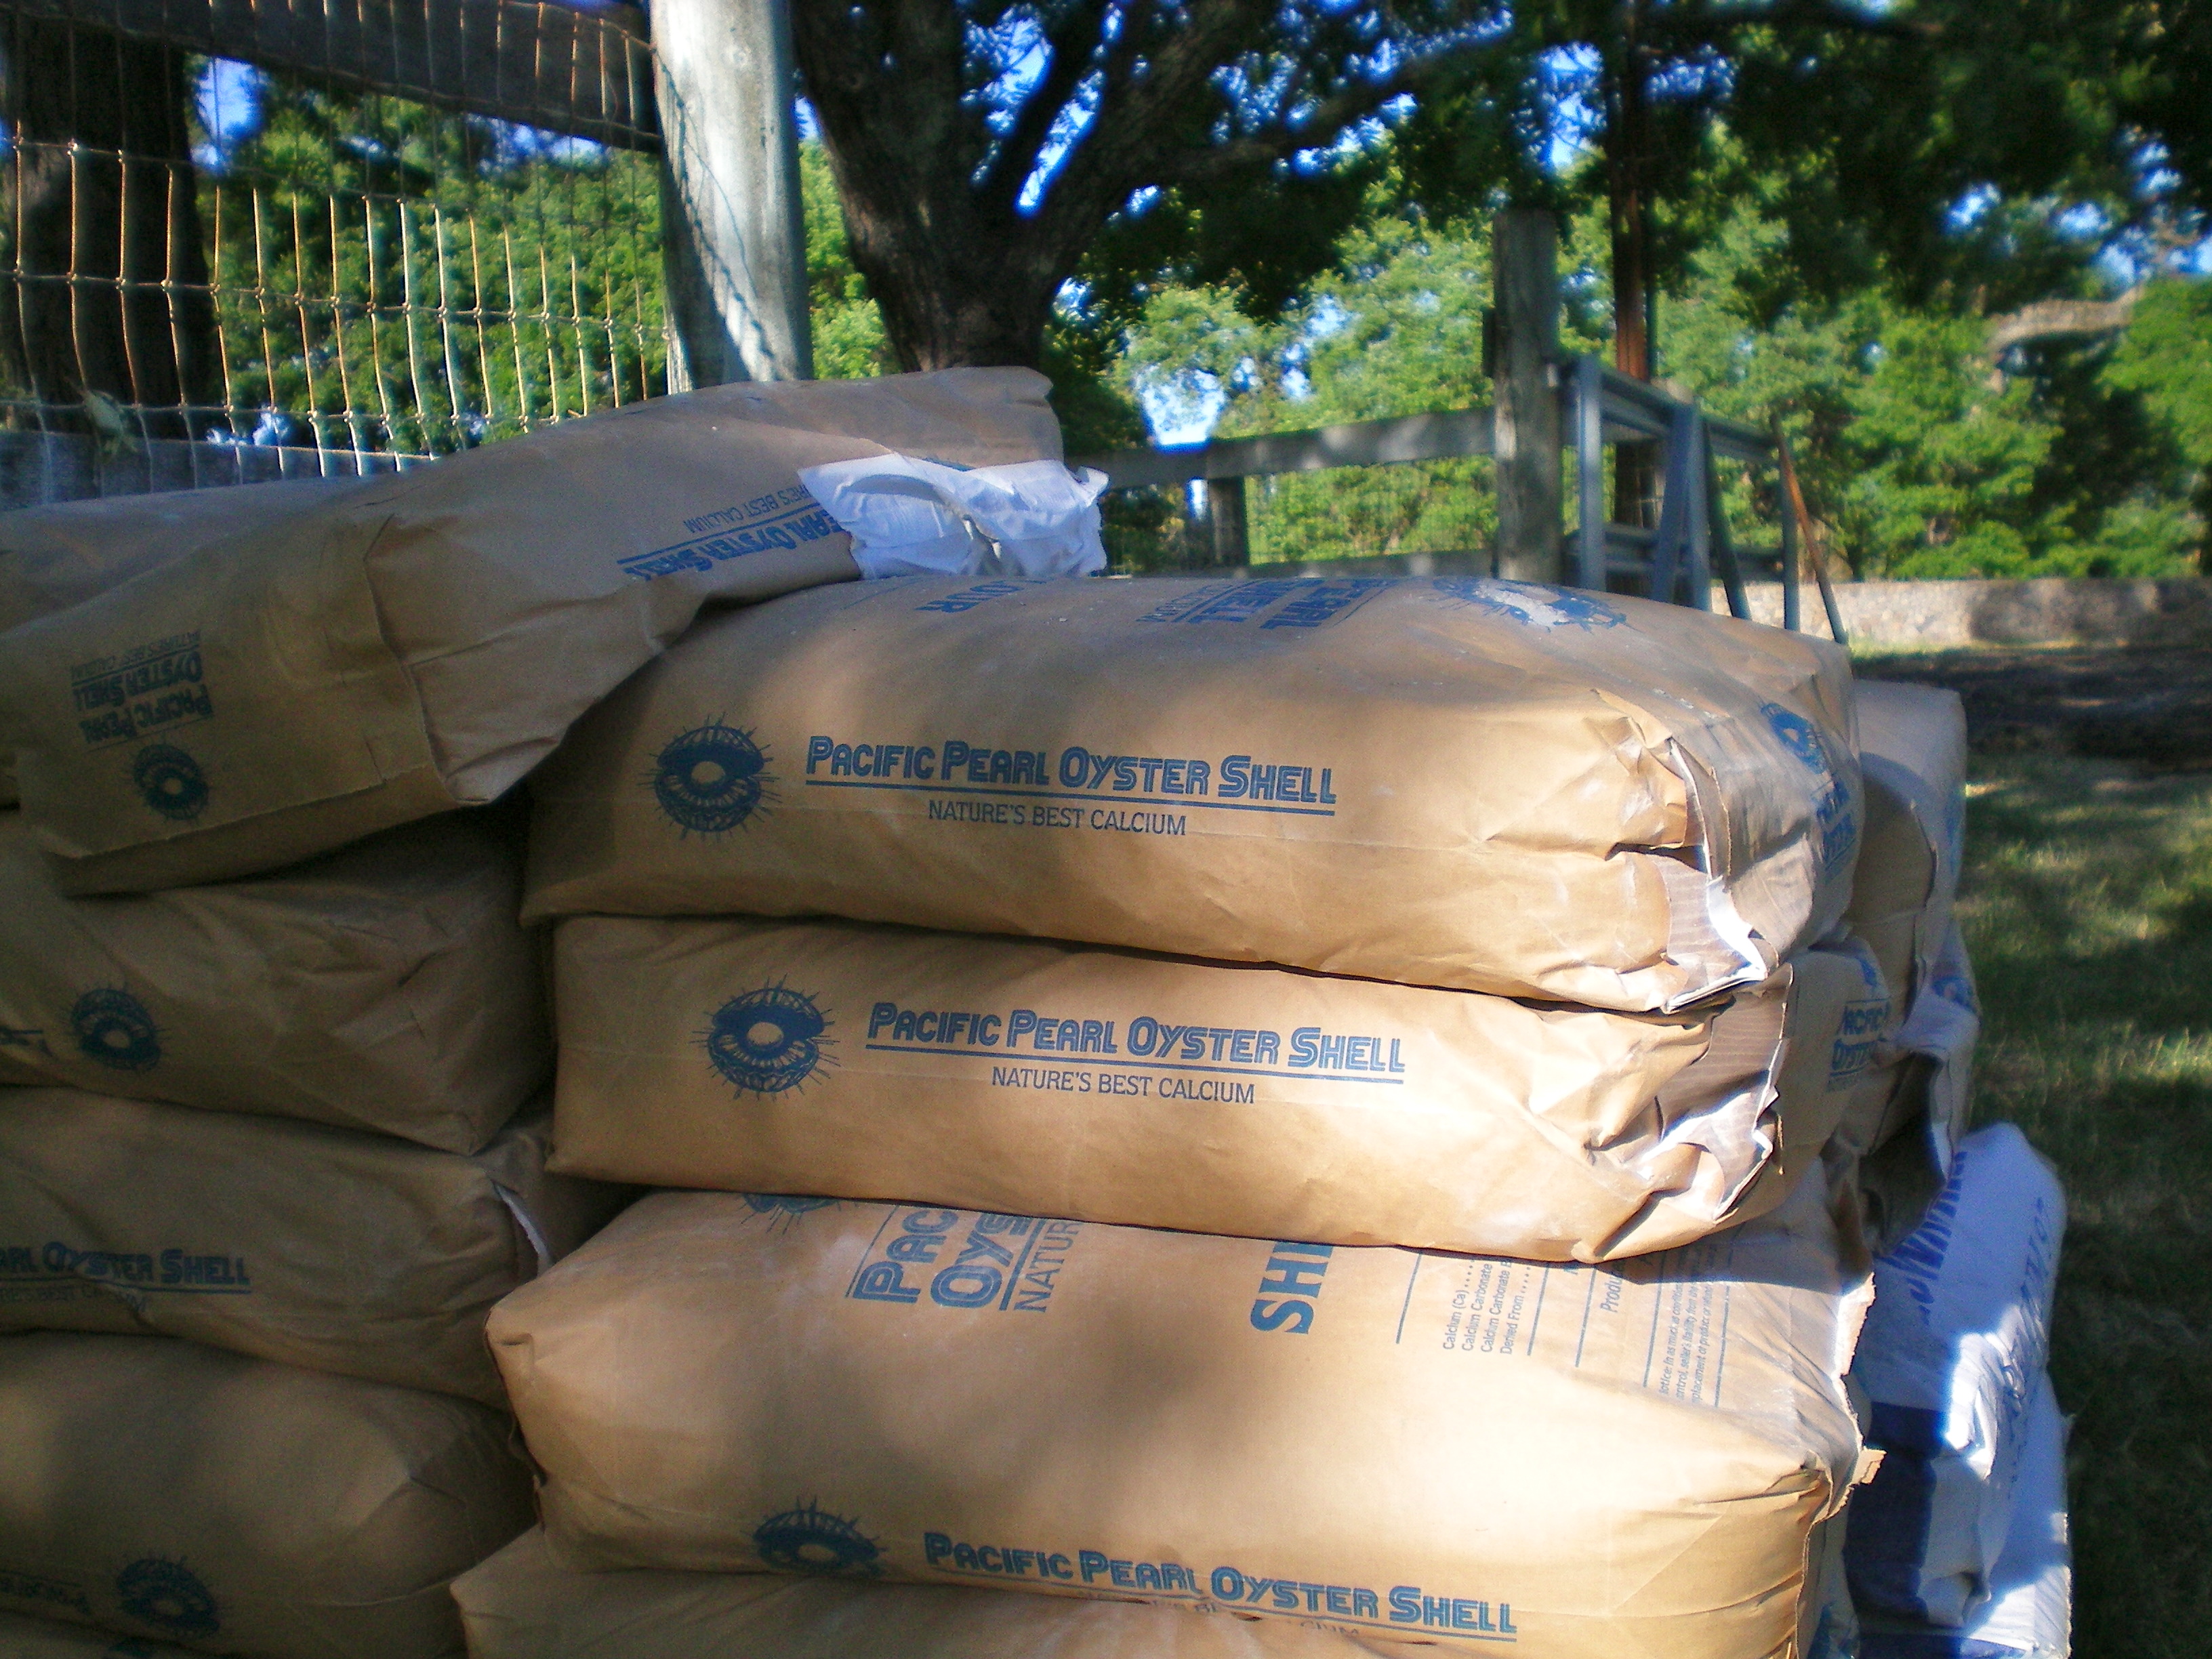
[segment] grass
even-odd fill
[[[1973,770],[1963,921],[1985,1008],[1976,1119],[2016,1121],[2062,1171],[2069,1202],[2051,1364],[2061,1403],[2075,1419],[2069,1459],[2075,1571],[2075,1653],[2084,1659],[2197,1659],[2212,1641],[2212,774],[2144,775],[2124,765],[2047,756],[1981,757]]]

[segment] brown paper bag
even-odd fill
[[[1832,1164],[1849,1171],[1860,1195],[1869,1242],[1877,1252],[1887,1252],[1913,1231],[1949,1173],[1953,1151],[1966,1133],[1972,1113],[1972,1062],[1979,1032],[1978,1004],[1963,940],[1954,921],[1908,1018],[1882,1043],[1878,1060],[1855,1088],[1832,1143]]]
[[[31,619],[82,602],[240,527],[289,514],[305,501],[328,497],[356,481],[314,478],[233,488],[166,492],[153,495],[94,500],[0,513],[0,634]],[[17,799],[12,750],[0,749],[0,805]]]
[[[538,941],[515,921],[520,858],[488,814],[456,814],[390,832],[323,859],[267,876],[146,895],[70,898],[61,894],[21,814],[0,814],[0,1084],[65,1084],[103,1092],[378,1130],[459,1153],[480,1148],[544,1080],[552,1065]]]
[[[191,1650],[167,1643],[137,1638],[118,1638],[112,1632],[51,1620],[0,1612],[0,1659],[188,1659]]]
[[[1842,1272],[1818,1170],[1775,1215],[1678,1251],[1594,1268],[1405,1250],[1255,1241],[912,1206],[682,1192],[647,1197],[567,1261],[495,1309],[490,1334],[541,1478],[541,1512],[563,1567],[786,1571],[1197,1602],[1486,1651],[1509,1637],[1529,1656],[1735,1656],[1786,1653],[1799,1626],[1813,1525],[1837,1510],[1862,1461],[1843,1381],[1864,1302],[1863,1277]]]
[[[448,1583],[531,1524],[529,1483],[501,1416],[472,1402],[278,1365],[167,1338],[38,1333],[0,1338],[0,1421],[8,1425],[9,1455],[0,1458],[0,1607],[253,1659],[459,1659],[465,1647]]]
[[[651,1571],[574,1572],[556,1566],[541,1529],[534,1528],[453,1583],[474,1659],[1408,1659],[1417,1646],[1303,1620],[1246,1618],[1175,1605],[1008,1595],[963,1588],[745,1575]],[[1843,1577],[1839,1521],[1815,1528],[1818,1588],[1802,1609],[1796,1654],[1807,1659],[1846,1659],[1856,1627]],[[21,1659],[74,1659],[77,1649],[27,1653]],[[0,1659],[15,1657],[0,1638]]]
[[[963,931],[1037,935],[1627,1009],[1674,1008],[1767,976],[1787,956],[1828,931],[1846,900],[1860,812],[1846,658],[1831,644],[1675,607],[1486,580],[981,582],[917,578],[805,595],[706,623],[589,719],[536,782],[528,913],[836,915]]]
[[[865,1583],[756,1575],[628,1571],[582,1574],[556,1566],[540,1529],[533,1529],[454,1582],[473,1659],[1365,1659],[1366,1655],[1407,1656],[1408,1649],[1317,1625],[1194,1613],[1182,1607],[1128,1601],[1053,1600],[953,1587]]]
[[[847,537],[796,481],[801,467],[896,451],[980,465],[1059,455],[1043,378],[1019,369],[969,369],[877,380],[725,386],[570,422],[339,492],[142,574],[124,586],[14,629],[0,658],[0,737],[15,744],[23,803],[71,891],[130,890],[218,879],[280,866],[410,818],[495,799],[551,749],[572,720],[686,628],[704,602],[744,600],[856,575]]]
[[[848,923],[580,917],[562,923],[555,945],[560,1039],[556,1168],[642,1184],[871,1197],[1247,1236],[1423,1246],[1549,1260],[1594,1261],[1678,1246],[1778,1204],[1835,1127],[1880,1036],[1888,1002],[1863,947],[1809,952],[1759,987],[1690,1014],[1636,1016],[1250,966]]]
[[[544,1173],[549,1122],[544,1113],[516,1123],[472,1158],[380,1137],[272,1119],[213,1113],[58,1089],[0,1089],[0,1330],[46,1329],[166,1334],[301,1366],[506,1403],[482,1333],[489,1306],[588,1237],[630,1194],[600,1184]]]
[[[1861,762],[1866,786],[1866,825],[1848,917],[1853,930],[1873,947],[1898,1001],[1897,1016],[1902,1020],[1932,975],[1948,931],[1963,855],[1966,747],[1963,704],[1954,690],[1903,684],[1861,681],[1856,689]]]
[[[0,633],[41,616],[84,602],[208,543],[254,526],[272,522],[364,486],[362,479],[314,477],[236,486],[94,499],[0,513]]]

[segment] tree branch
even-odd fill
[[[1091,69],[1091,61],[1111,0],[1085,0],[1046,38],[1051,57],[1043,79],[1018,109],[980,192],[1006,210],[1012,209],[1023,185],[1039,161],[1056,121]],[[1134,20],[1125,21],[1125,36]]]
[[[1103,89],[1094,119],[1048,193],[1039,216],[1042,241],[1060,255],[1081,249],[1133,188],[1157,182],[1168,156],[1203,145],[1201,132],[1215,114],[1206,93],[1218,70],[1236,58],[1240,43],[1260,35],[1267,15],[1267,0],[1200,0],[1188,8],[1181,27],[1152,32],[1155,43],[1141,77],[1134,73],[1137,47],[1116,54],[1118,71]]]
[[[1985,349],[1994,363],[2016,346],[2043,339],[2088,336],[2114,332],[2124,328],[2142,291],[2139,286],[2111,301],[2055,300],[2038,302],[1990,319]]]
[[[1198,183],[1263,162],[1270,162],[1328,143],[1346,128],[1374,114],[1396,98],[1420,90],[1442,72],[1443,65],[1437,58],[1424,58],[1402,64],[1382,80],[1344,89],[1320,103],[1297,126],[1257,133],[1194,154],[1163,174],[1161,184]]]

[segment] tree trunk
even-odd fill
[[[187,115],[190,92],[182,52],[163,45],[20,15],[7,28],[6,112],[16,144],[0,196],[15,234],[15,270],[0,326],[0,357],[22,394],[67,411],[46,416],[46,426],[87,429],[81,407],[89,392],[131,406],[141,436],[186,437],[215,410],[215,321],[198,209]]]
[[[1042,368],[1045,331],[1063,276],[1025,256],[1012,234],[993,236],[970,227],[943,238],[923,238],[870,210],[866,192],[842,190],[851,256],[878,302],[890,351],[902,370],[923,372],[962,366]]]

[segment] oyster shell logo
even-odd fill
[[[831,1198],[783,1194],[744,1194],[741,1195],[748,1206],[757,1214],[777,1216],[796,1216],[833,1206],[838,1201]]]
[[[701,1039],[717,1073],[744,1091],[767,1094],[784,1092],[801,1086],[823,1064],[829,1019],[809,995],[785,986],[772,984],[732,999],[713,1012],[708,1028]]]
[[[768,756],[750,732],[716,722],[695,727],[674,738],[656,757],[650,784],[659,805],[670,819],[688,832],[721,835],[738,828],[763,806],[772,776],[767,770]]]
[[[80,1053],[96,1063],[117,1071],[147,1072],[157,1066],[163,1056],[159,1030],[146,1006],[127,990],[106,988],[86,991],[71,1007],[69,1021]]]
[[[746,1219],[762,1224],[771,1235],[780,1236],[800,1226],[805,1217],[822,1210],[836,1207],[841,1201],[832,1198],[805,1195],[750,1193],[739,1194],[750,1214]]]
[[[1775,703],[1764,703],[1760,708],[1775,735],[1808,771],[1825,775],[1831,769],[1826,747],[1816,728],[1809,720]]]
[[[1528,625],[1548,629],[1571,626],[1585,631],[1620,626],[1626,619],[1619,610],[1590,594],[1563,587],[1486,578],[1446,578],[1433,579],[1437,591],[1449,599]]]
[[[132,1619],[156,1627],[166,1634],[186,1638],[203,1638],[215,1635],[222,1627],[215,1598],[198,1576],[181,1563],[149,1557],[125,1566],[118,1576],[116,1589],[121,1611]]]
[[[755,1529],[752,1544],[763,1561],[772,1569],[816,1575],[874,1576],[878,1571],[879,1546],[860,1531],[857,1522],[825,1511],[811,1501],[769,1516]]]
[[[210,788],[200,766],[190,754],[171,744],[155,744],[138,752],[132,762],[131,781],[147,806],[161,817],[185,823],[199,818],[208,803]]]

